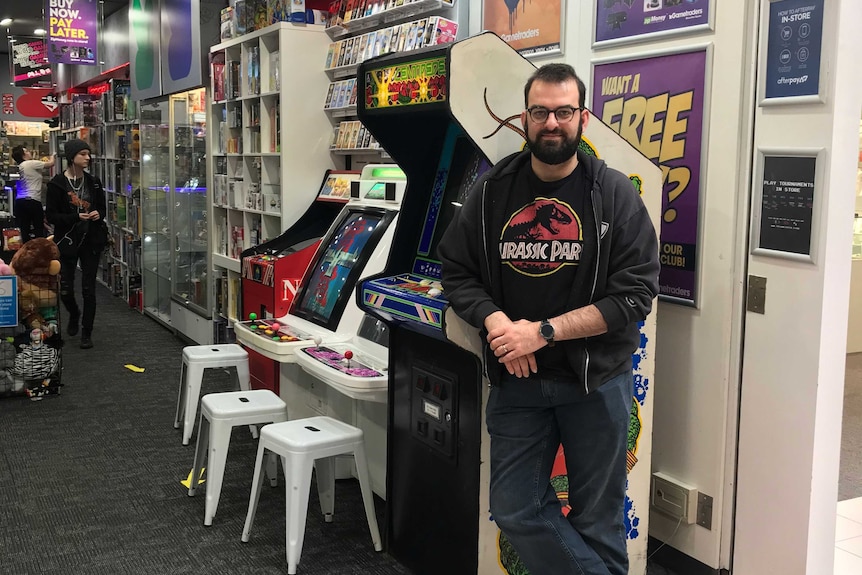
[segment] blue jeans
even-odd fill
[[[584,396],[575,383],[531,377],[519,379],[504,373],[501,384],[492,388],[486,408],[487,427],[491,438],[490,511],[498,526],[510,541],[531,575],[625,575],[629,572],[624,520],[627,437],[633,390],[632,373],[628,372],[611,379],[594,392]],[[569,484],[570,513],[565,517],[549,478],[560,443],[564,448]]]

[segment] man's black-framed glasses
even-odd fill
[[[545,123],[553,112],[558,123],[566,123],[572,120],[575,114],[583,108],[566,105],[550,110],[542,106],[535,105],[530,107],[526,110],[530,118],[534,123],[541,124]]]

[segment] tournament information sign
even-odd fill
[[[816,157],[780,156],[765,155],[763,159],[763,176],[761,184],[759,235],[755,253],[765,250],[810,256],[813,219],[816,167]]]
[[[709,0],[596,0],[595,43],[635,40],[640,36],[675,33],[709,28]]]
[[[819,92],[823,14],[823,0],[784,0],[771,2],[769,7],[767,60],[766,65],[766,99],[806,96],[817,96]]]
[[[46,0],[45,12],[48,25],[48,59],[50,63],[97,65],[97,44],[98,0]]]
[[[593,88],[593,113],[647,157],[661,168],[664,178],[663,185],[660,238],[660,296],[691,304],[696,304],[699,213],[706,59],[707,51],[700,50],[691,52],[598,65],[594,67]]]

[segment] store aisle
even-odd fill
[[[0,574],[111,574],[230,573],[285,574],[284,487],[263,490],[250,543],[240,543],[256,449],[246,427],[234,430],[218,513],[211,527],[203,527],[204,491],[190,499],[181,483],[190,473],[195,445],[181,446],[181,433],[172,426],[183,342],[155,322],[129,309],[100,286],[93,350],[79,350],[77,338],[68,338],[64,350],[63,393],[34,403],[26,399],[7,399],[0,402]],[[338,481],[334,523],[324,524],[319,513],[309,512],[301,569],[303,575],[356,574],[409,574],[386,553],[374,553],[364,516],[357,482]],[[230,389],[230,379],[221,371],[204,390],[220,391]],[[126,363],[145,368],[141,374],[125,368]],[[316,493],[312,488],[311,511],[317,506]],[[376,501],[382,526],[383,501]]]

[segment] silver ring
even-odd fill
[[[502,347],[504,354],[506,354],[508,353],[508,349],[506,345],[504,344]]]

